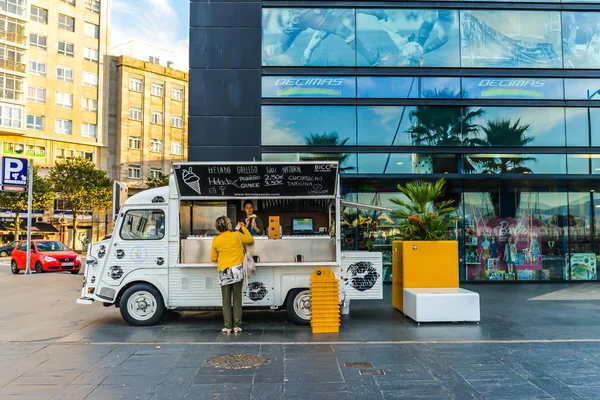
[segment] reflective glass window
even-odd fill
[[[356,9],[357,38],[357,66],[394,66],[459,67],[459,42],[458,11],[454,10],[406,9]]]
[[[600,100],[600,79],[565,79],[565,98],[569,100]]]
[[[564,61],[564,68],[587,68],[596,69],[600,68],[600,12],[562,12],[562,26]]]
[[[465,10],[461,12],[461,66],[466,67],[528,68],[562,68],[562,49],[561,18],[559,12],[535,11]]]
[[[463,171],[478,174],[566,174],[566,155],[562,154],[471,154],[467,155],[463,155]],[[471,171],[464,170],[468,165]]]
[[[591,134],[591,142],[592,146],[600,146],[600,108],[589,108],[589,115]]]
[[[588,108],[565,108],[566,124],[566,136],[567,146],[589,146],[590,142],[590,136],[589,138],[590,131],[589,129]]]
[[[385,153],[381,154],[369,153],[360,153],[358,156],[358,174],[421,174],[444,173],[455,173],[457,172],[455,155],[425,154],[395,153]]]
[[[419,95],[419,77],[357,77],[357,96],[360,98],[417,98]]]
[[[384,145],[388,146],[403,145],[411,145],[411,140],[408,131],[411,126],[410,118],[410,114],[414,107],[406,106],[375,106],[371,107],[358,107],[357,111],[358,129],[358,145]]]
[[[590,168],[591,164],[589,155],[574,154],[572,155],[567,155],[567,162],[568,174],[590,174]]]
[[[425,98],[456,98],[461,97],[461,83],[460,78],[442,77],[424,77],[420,79],[420,97]]]
[[[356,107],[334,106],[262,106],[262,145],[296,145],[319,146],[341,146],[356,145]]]
[[[371,54],[367,56],[374,63],[377,59],[376,53],[366,52],[364,46],[356,39],[355,18],[355,10],[351,9],[331,8],[280,8],[264,8],[263,13],[263,66],[355,66],[355,47],[364,55]]]

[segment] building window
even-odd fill
[[[128,178],[133,179],[141,179],[141,167],[138,165],[129,165],[128,168]]]
[[[83,97],[82,100],[82,110],[88,112],[97,112],[98,110],[98,100],[93,98]]]
[[[22,120],[23,112],[23,108],[18,106],[8,105],[0,105],[0,126],[12,128],[19,128],[19,129],[23,127]]]
[[[27,117],[27,128],[29,129],[36,130],[40,130],[40,131],[44,130],[44,116],[36,115],[29,114]]]
[[[162,97],[164,93],[164,86],[161,84],[153,83],[152,86],[152,95]]]
[[[59,119],[55,119],[55,133],[71,135],[72,133],[72,121],[70,120]]]
[[[179,101],[183,101],[183,89],[175,88],[173,89],[172,90],[172,100]]]
[[[183,128],[183,118],[182,116],[174,115],[172,117],[172,121],[171,123],[172,127],[179,128]]]
[[[58,54],[60,54],[71,57],[74,57],[74,44],[59,40],[58,43]]]
[[[82,131],[81,133],[82,137],[91,138],[96,138],[97,134],[97,125],[95,124],[91,124],[83,123],[82,126]]]
[[[134,149],[138,150],[141,149],[141,137],[137,136],[130,136],[128,140],[128,146],[130,149]]]
[[[151,167],[149,177],[152,181],[153,180],[159,179],[162,174],[162,169],[152,168]]]
[[[34,60],[30,60],[29,63],[29,73],[34,75],[41,76],[46,76],[46,63],[44,62]]]
[[[30,46],[36,47],[45,50],[47,49],[47,37],[44,35],[37,34],[33,33],[30,33]]]
[[[138,92],[142,92],[142,88],[143,84],[141,79],[135,78],[130,78],[130,90],[133,91]]]
[[[80,151],[78,152],[77,153],[78,157],[89,160],[90,161],[94,161],[94,152]]]
[[[96,88],[98,88],[99,81],[98,79],[98,75],[96,74],[84,71],[83,74],[83,80],[82,85],[85,86]]]
[[[100,12],[100,1],[98,0],[85,0],[85,9],[92,12],[99,14]]]
[[[24,78],[19,77],[12,75],[4,73],[0,73],[0,97],[7,99],[14,100],[21,100],[23,93],[22,91]]]
[[[11,13],[21,16],[25,16],[26,8],[26,0],[0,0],[0,11]]]
[[[68,67],[61,66],[57,66],[57,80],[62,81],[73,83],[73,69]]]
[[[26,44],[26,36],[24,36],[25,28],[25,22],[4,15],[0,15],[0,38],[16,43],[21,44]]]
[[[160,59],[156,57],[150,56],[149,57],[149,62],[160,65]]]
[[[182,155],[182,143],[180,142],[172,142],[171,145],[171,154],[178,155]]]
[[[41,157],[45,158],[46,150],[45,146],[41,146],[27,145],[24,150],[24,146],[22,144],[9,142],[4,142],[2,150],[4,154],[11,155],[23,155],[23,152],[25,152],[25,156],[37,157]]]
[[[33,6],[31,6],[31,8],[30,17],[31,21],[35,21],[43,24],[47,24],[48,22],[48,11],[45,9]]]
[[[55,101],[55,105],[58,107],[69,108],[73,108],[73,94],[62,92],[57,92],[56,95]]]
[[[69,31],[74,32],[74,27],[75,21],[73,17],[68,16],[61,14],[59,14],[58,21],[58,27]]]
[[[142,121],[142,109],[139,107],[135,107],[131,106],[129,112],[130,112],[129,117],[132,120]]]
[[[76,5],[76,0],[60,0],[60,1],[69,5],[74,6]]]
[[[152,111],[152,117],[151,122],[154,124],[163,124],[163,116],[162,112],[154,111]]]
[[[95,39],[99,39],[99,33],[100,27],[97,25],[91,23],[85,22],[84,29],[84,35]]]
[[[99,51],[95,49],[85,48],[84,49],[84,59],[88,61],[95,62],[99,62]]]
[[[39,88],[31,86],[28,89],[28,101],[36,103],[39,103],[44,104],[46,100],[46,90],[43,88]]]
[[[151,140],[150,147],[150,151],[153,152],[162,152],[162,141],[163,140],[159,139],[152,138]]]

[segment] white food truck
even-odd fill
[[[173,164],[168,187],[149,189],[128,198],[117,210],[114,232],[108,238],[88,246],[87,262],[79,304],[91,304],[95,301],[118,307],[124,319],[132,325],[151,325],[157,323],[165,310],[208,310],[221,308],[221,293],[216,266],[210,259],[212,239],[217,234],[213,223],[218,216],[226,215],[235,223],[247,217],[242,205],[249,200],[253,201],[254,214],[264,221],[265,235],[254,237],[254,243],[246,247],[255,259],[257,270],[244,290],[243,306],[248,308],[285,309],[290,319],[299,324],[307,324],[310,320],[309,276],[316,268],[327,267],[334,271],[341,284],[341,301],[348,302],[352,299],[382,299],[382,257],[381,252],[341,251],[340,216],[343,207],[385,209],[341,201],[338,163],[331,162],[267,163],[263,162],[225,163],[188,162]]]

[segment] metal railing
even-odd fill
[[[19,34],[15,32],[3,30],[0,30],[0,39],[2,39],[10,42],[19,44],[23,45],[27,44],[27,38],[25,35]]]
[[[0,58],[0,69],[5,69],[23,73],[25,73],[26,67],[26,65],[12,60],[4,59]]]

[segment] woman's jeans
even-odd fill
[[[233,284],[221,286],[222,295],[223,313],[225,328],[231,329],[234,327],[241,327],[242,317],[242,293],[243,281]],[[232,316],[232,301],[233,303],[233,319]]]

